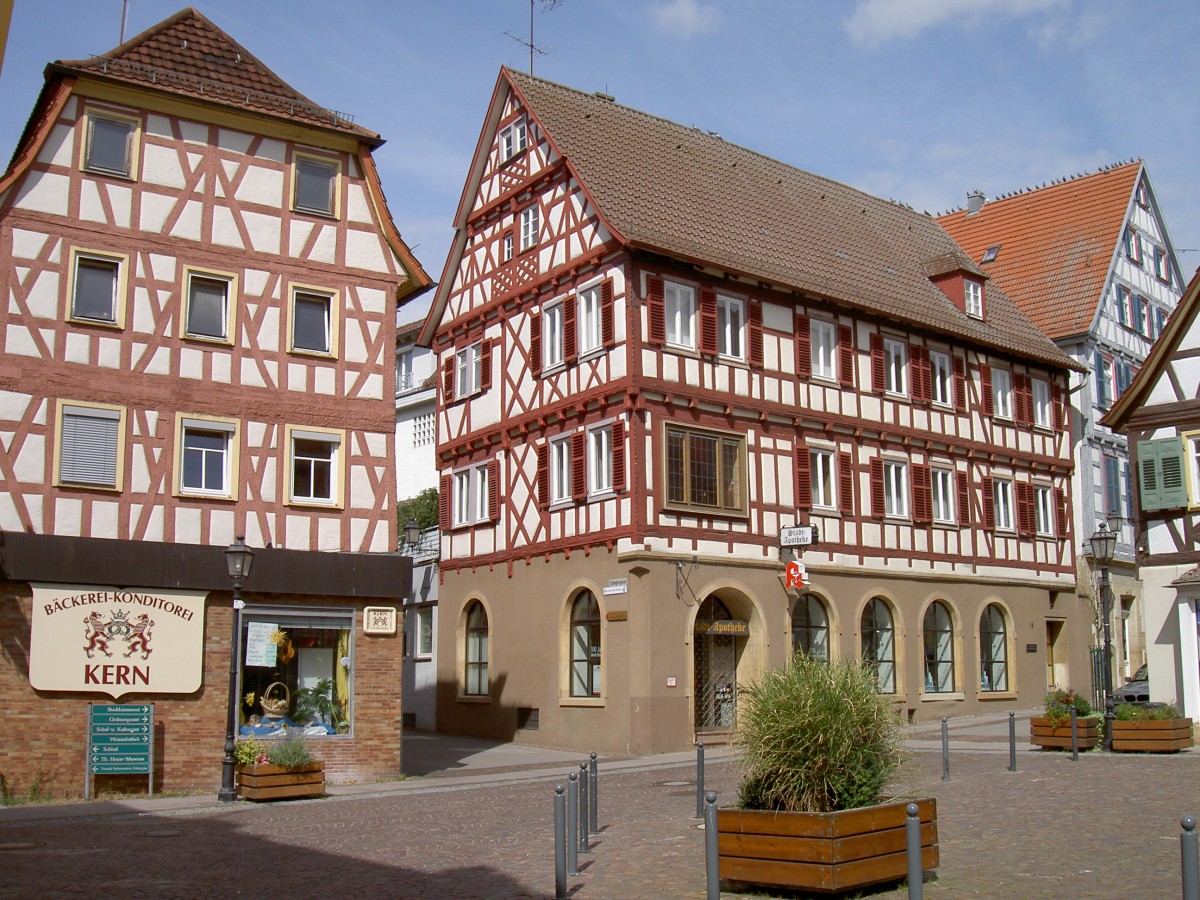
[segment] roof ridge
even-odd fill
[[[1144,165],[1144,161],[1140,156],[1126,160],[1120,160],[1100,166],[1095,172],[1086,169],[1081,173],[1070,175],[1033,185],[998,194],[994,197],[986,200],[986,205],[993,205],[1013,199],[1068,184],[1072,184],[1102,175],[1112,174],[1128,167]],[[957,214],[966,210],[967,206],[958,206],[936,214],[936,218]]]

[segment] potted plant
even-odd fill
[[[771,672],[739,697],[737,741],[743,771],[738,807],[718,810],[719,875],[722,879],[806,891],[842,892],[906,877],[905,841],[906,800],[881,801],[886,784],[904,760],[902,724],[889,699],[878,693],[874,671],[860,663],[827,663],[800,653],[783,669]],[[917,800],[922,824],[922,868],[933,869],[939,864],[935,799]]]
[[[238,795],[249,800],[270,800],[322,796],[325,791],[324,762],[315,759],[305,741],[297,736],[286,736],[278,740],[242,739],[237,742],[235,749]]]
[[[1176,752],[1194,745],[1192,718],[1181,716],[1177,708],[1171,705],[1137,706],[1130,704],[1119,704],[1115,710],[1115,719],[1113,723],[1112,750],[1116,752]]]
[[[293,717],[295,722],[304,724],[319,722],[327,725],[340,734],[348,728],[340,704],[335,697],[334,682],[332,678],[322,678],[310,687],[298,688],[293,695],[294,708]]]
[[[1067,689],[1054,689],[1044,694],[1044,715],[1030,719],[1031,732],[1030,739],[1031,743],[1044,749],[1068,749],[1072,746],[1071,709],[1076,711],[1076,733],[1078,750],[1090,750],[1099,742],[1099,719],[1091,716],[1092,709],[1089,701],[1078,692]]]

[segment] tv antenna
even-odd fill
[[[529,66],[529,74],[533,75],[534,63],[534,54],[543,55],[553,52],[553,48],[539,46],[534,41],[534,8],[535,0],[529,0],[529,34],[528,39],[523,38],[506,31],[505,34],[518,43],[528,48],[530,57]],[[545,11],[549,11],[556,7],[563,0],[540,0]]]

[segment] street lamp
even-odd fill
[[[249,576],[253,559],[253,551],[244,544],[244,536],[239,535],[233,544],[224,550],[229,578],[233,581],[232,635],[230,650],[230,664],[226,738],[221,787],[218,796],[218,801],[229,802],[237,800],[235,784],[235,733],[237,710],[237,666],[240,638],[240,611],[244,605],[240,595],[243,580]]]
[[[404,543],[407,547],[415,549],[416,546],[421,536],[421,529],[419,524],[414,518],[410,518],[404,527],[403,532]]]
[[[1115,719],[1111,664],[1112,645],[1110,619],[1110,592],[1109,567],[1114,555],[1118,538],[1116,528],[1120,521],[1119,517],[1110,517],[1110,521],[1101,522],[1099,528],[1090,539],[1093,557],[1100,568],[1100,596],[1103,627],[1103,683],[1105,708],[1104,717],[1104,749],[1111,751],[1112,745],[1112,732]]]

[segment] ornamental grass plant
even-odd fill
[[[786,667],[767,673],[758,684],[744,691],[739,698],[737,743],[743,769],[739,805],[745,809],[816,812],[830,812],[878,804],[884,788],[904,760],[902,722],[888,698],[878,692],[875,671],[860,662],[827,662],[798,652]]]

